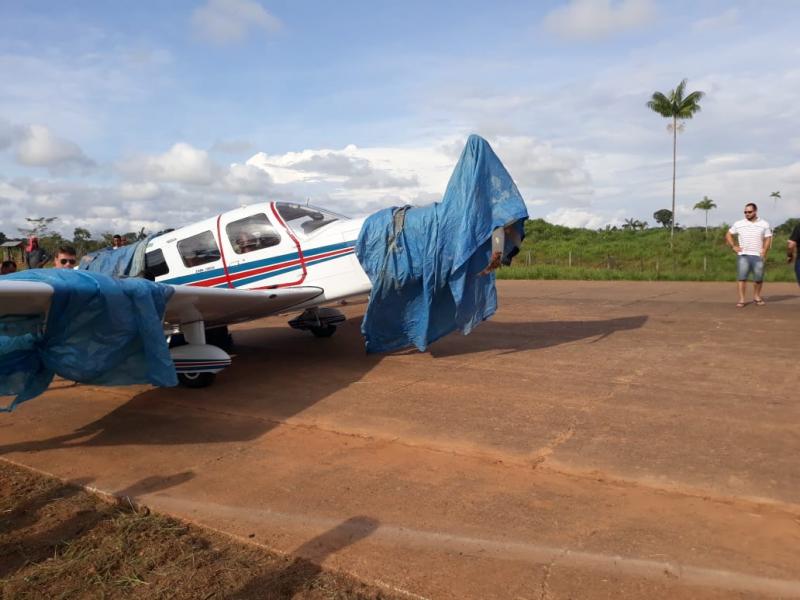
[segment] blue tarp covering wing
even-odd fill
[[[81,259],[78,269],[101,273],[117,277],[140,277],[144,270],[144,256],[147,245],[152,236],[148,236],[147,238],[119,248],[105,248],[88,254]]]
[[[162,319],[166,305],[173,292],[172,287],[140,279],[117,279],[101,274],[74,270],[52,269],[38,269],[3,276],[4,283],[18,280],[46,283],[54,289],[45,329],[41,332],[41,318],[0,315],[0,395],[17,396],[12,404],[0,410],[5,411],[42,393],[55,375],[78,382],[106,385],[146,383],[162,386],[177,385],[176,374],[163,333]]]
[[[519,240],[524,237],[524,222],[528,215],[524,201],[508,172],[486,141],[478,136],[471,135],[449,182],[442,202],[419,208],[386,209],[371,216],[363,226],[356,244],[356,254],[373,285],[369,303],[362,325],[368,352],[380,352],[415,346],[422,352],[431,343],[455,330],[467,334],[479,323],[495,313],[497,305],[494,274],[479,275],[490,261],[492,232],[499,227],[514,229]]]

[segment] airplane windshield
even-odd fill
[[[315,231],[337,220],[346,220],[346,217],[309,205],[302,205],[290,203],[276,202],[275,206],[282,219],[296,232],[301,232],[307,235],[311,234]]]

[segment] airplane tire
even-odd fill
[[[337,328],[333,325],[326,325],[324,326],[317,326],[309,327],[309,329],[314,336],[320,338],[327,338],[332,336],[335,332]]]
[[[209,386],[214,382],[216,375],[215,373],[207,372],[200,372],[196,373],[179,373],[177,374],[179,382],[186,387],[191,388],[201,388]]]

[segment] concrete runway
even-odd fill
[[[296,552],[410,598],[800,598],[800,401],[800,289],[790,284],[765,284],[767,306],[735,309],[735,284],[721,283],[500,281],[500,312],[469,336],[450,335],[424,354],[410,352],[366,357],[359,331],[363,303],[345,307],[349,320],[333,338],[320,340],[288,328],[283,317],[237,326],[235,363],[209,389],[98,388],[57,381],[45,395],[0,418],[0,457],[115,494],[131,496],[151,507],[284,552]]]

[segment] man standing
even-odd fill
[[[745,298],[746,284],[749,274],[753,273],[754,287],[754,303],[758,306],[763,306],[765,302],[761,296],[764,276],[764,263],[772,241],[772,232],[768,223],[757,216],[757,205],[749,202],[745,207],[744,212],[745,218],[734,223],[725,236],[726,242],[738,256],[737,261],[737,280],[739,300],[736,306],[741,309],[746,305]],[[738,243],[734,241],[733,235],[737,235]]]
[[[32,234],[29,238],[25,251],[25,262],[28,269],[43,268],[50,259],[50,255],[43,249],[39,245],[39,241],[37,237]]]
[[[794,260],[795,266],[795,274],[799,285],[800,285],[800,258],[798,257],[798,253],[800,246],[800,224],[795,226],[795,227],[788,241],[787,250],[787,262],[790,263]]]
[[[75,249],[71,246],[61,246],[58,250],[54,263],[55,268],[60,269],[74,269],[77,263],[77,255]]]

